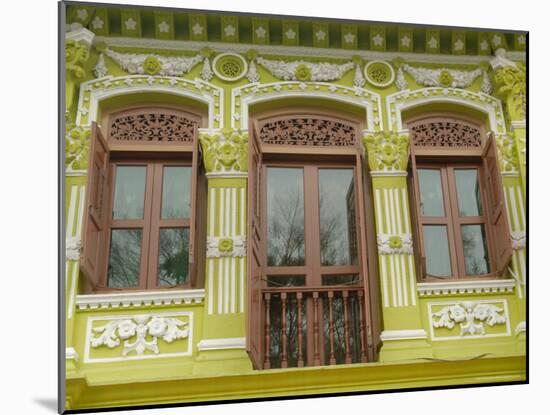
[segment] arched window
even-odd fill
[[[204,234],[204,203],[199,188],[206,185],[201,164],[197,133],[202,121],[201,116],[177,108],[142,106],[106,114],[102,127],[92,122],[92,131],[88,175],[87,197],[81,267],[87,278],[87,291],[136,290],[200,286],[203,280]]]
[[[414,202],[410,205],[415,207],[413,218],[416,223],[416,249],[419,275],[422,280],[442,280],[492,277],[504,273],[512,252],[495,141],[492,135],[486,135],[482,124],[475,120],[451,114],[432,114],[408,120],[407,125],[411,139],[412,173]]]
[[[360,141],[361,123],[357,120],[320,112],[289,111],[257,117],[252,121],[249,156],[249,238],[248,242],[249,274],[248,349],[256,368],[291,367],[311,366],[372,361],[375,355],[378,324],[376,272],[369,269],[366,252],[375,246],[371,241],[367,242],[367,229],[372,230],[371,203],[368,199]]]

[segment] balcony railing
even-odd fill
[[[263,369],[360,363],[367,361],[367,351],[363,295],[363,286],[331,286],[329,287],[301,287],[267,288],[263,290],[264,330],[264,354]]]

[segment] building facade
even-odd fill
[[[164,9],[104,7],[68,3],[66,11],[65,180],[66,242],[66,409],[77,409],[491,383],[520,382],[526,380],[526,55],[527,33],[521,33]]]

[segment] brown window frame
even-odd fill
[[[248,210],[249,219],[248,262],[248,276],[247,341],[246,348],[255,369],[269,368],[269,364],[265,360],[266,341],[269,337],[263,338],[264,328],[270,323],[262,304],[264,296],[279,289],[267,286],[266,276],[303,275],[318,274],[305,281],[317,285],[283,287],[281,292],[290,295],[303,292],[304,297],[313,295],[314,305],[317,297],[321,301],[321,288],[329,291],[350,293],[358,288],[359,302],[361,309],[359,313],[362,339],[361,362],[375,361],[380,347],[381,317],[378,280],[371,183],[366,177],[367,166],[360,137],[364,126],[361,120],[342,112],[290,106],[283,110],[254,114],[249,121],[250,140],[248,182],[249,187]],[[305,266],[291,267],[267,267],[267,196],[266,169],[270,167],[312,167],[317,172],[323,168],[353,168],[355,189],[357,256],[357,266],[320,266],[320,248],[318,254],[318,265],[312,267],[306,262]],[[259,137],[262,126],[268,122],[301,117],[319,118],[354,125],[357,142],[353,145],[316,145],[277,143],[262,143]],[[351,273],[359,275],[360,283],[352,285],[322,285],[322,275],[345,275]],[[305,228],[320,228],[318,208],[317,213],[308,215],[304,210]],[[319,248],[319,242],[305,240],[305,260],[313,257],[307,252]],[[304,203],[308,192],[318,192],[318,180],[312,185],[304,185]],[[308,352],[308,364],[319,365],[314,353]],[[314,337],[308,326],[308,348]],[[304,229],[306,239],[311,239],[311,233]],[[324,345],[320,344],[318,352],[322,353]],[[308,304],[308,310],[312,310],[313,304]],[[307,175],[304,169],[304,181]]]
[[[425,225],[446,225],[449,244],[449,254],[451,269],[451,276],[441,277],[430,275],[426,270],[424,280],[429,281],[435,281],[463,279],[492,279],[495,275],[495,265],[493,241],[488,229],[487,208],[488,204],[486,192],[484,188],[484,175],[481,162],[455,162],[447,160],[438,162],[420,162],[416,164],[418,170],[437,170],[441,172],[441,179],[443,199],[444,217],[424,216],[420,210],[419,221],[421,231]],[[485,230],[487,251],[490,271],[486,274],[474,275],[466,274],[466,269],[464,252],[461,229],[461,225],[483,225]],[[481,196],[481,202],[482,216],[459,216],[459,204],[454,171],[464,169],[477,170]]]
[[[206,253],[206,178],[198,143],[198,128],[203,127],[206,121],[204,116],[182,106],[160,106],[156,104],[141,104],[111,111],[102,115],[101,125],[92,122],[92,144],[90,156],[83,243],[81,255],[81,268],[85,276],[84,292],[127,292],[192,288],[200,288],[204,286],[204,264]],[[193,134],[193,143],[167,142],[145,142],[135,141],[121,142],[104,136],[103,131],[110,131],[110,118],[126,114],[137,114],[148,111],[162,111],[167,114],[178,115],[196,122],[196,127]],[[108,287],[108,269],[112,229],[131,229],[142,228],[139,282],[138,287]],[[158,285],[158,258],[161,228],[189,228],[189,269],[186,283],[174,285]],[[114,199],[116,166],[146,166],[143,219],[121,220],[112,218]],[[161,219],[161,212],[164,166],[191,166],[190,204],[190,217],[183,219]],[[106,150],[96,157],[93,149]],[[95,230],[97,236],[90,237],[89,232]],[[102,165],[102,170],[94,167]]]
[[[502,257],[511,256],[511,247],[505,207],[501,206],[501,217],[498,221],[504,226],[494,226],[490,219],[494,206],[490,203],[497,199],[503,206],[502,184],[497,159],[491,173],[488,161],[488,156],[496,157],[493,134],[487,134],[483,122],[461,114],[445,113],[430,113],[405,121],[408,127],[428,122],[451,121],[477,127],[480,132],[481,142],[479,147],[431,147],[415,146],[411,136],[410,151],[409,178],[411,215],[413,223],[414,250],[416,258],[417,279],[421,282],[474,281],[499,278],[507,271],[499,267],[498,254]],[[426,270],[423,225],[446,225],[449,244],[449,256],[451,264],[451,276],[436,276],[428,274]],[[461,226],[470,224],[484,224],[487,254],[490,268],[489,274],[469,275],[466,272]],[[478,172],[478,181],[481,191],[482,215],[475,217],[460,217],[454,169],[476,168]],[[440,169],[441,175],[445,217],[425,217],[421,214],[418,169]],[[500,232],[502,241],[499,242],[497,232]],[[486,154],[492,150],[492,154]]]

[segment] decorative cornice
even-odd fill
[[[77,24],[78,25],[72,25],[68,27],[69,31],[66,32],[65,37],[66,40],[71,40],[75,42],[81,42],[89,48],[92,44],[95,37],[95,34],[91,31]]]
[[[268,70],[276,78],[286,81],[321,81],[325,82],[338,80],[347,72],[354,68],[355,64],[352,62],[347,62],[343,64],[323,63],[314,63],[301,60],[295,61],[273,60],[257,57],[256,62]]]
[[[389,234],[378,234],[377,238],[378,250],[379,254],[385,255],[398,254],[413,254],[413,248],[412,235],[404,233],[404,234],[393,235]]]
[[[228,237],[218,236],[209,236],[207,239],[207,258],[234,257],[242,257],[246,256],[246,238],[243,234],[239,236]]]
[[[73,360],[76,362],[79,360],[79,356],[75,349],[72,347],[66,347],[65,352],[65,359],[68,360]]]
[[[199,50],[207,46],[216,52],[225,52],[229,50],[239,53],[245,53],[252,48],[261,54],[324,58],[328,59],[332,58],[351,59],[356,55],[367,61],[376,60],[392,61],[396,58],[401,58],[405,61],[422,63],[459,64],[478,64],[482,62],[488,62],[493,58],[489,56],[478,56],[399,52],[384,52],[306,47],[297,46],[293,47],[272,45],[230,44],[222,42],[207,42],[175,40],[163,40],[139,38],[119,37],[96,36],[96,42],[101,42],[114,47],[129,47],[173,50]],[[508,52],[509,59],[526,61],[526,52]]]
[[[369,166],[372,171],[405,171],[407,166],[408,160],[409,138],[407,134],[399,134],[395,132],[378,132],[373,134],[367,134],[363,136],[363,142],[366,148],[368,162]]]
[[[76,298],[76,304],[79,310],[94,310],[112,308],[132,308],[186,304],[184,305],[200,304],[204,301],[205,289],[194,289],[192,290],[175,290],[122,293],[115,293],[78,295]]]
[[[197,345],[198,351],[224,350],[231,349],[245,349],[245,338],[243,337],[241,338],[230,338],[208,339],[204,339],[200,341]]]
[[[417,284],[417,290],[420,296],[431,296],[475,294],[513,293],[515,282],[513,279],[503,279],[501,280],[482,280],[460,281],[445,282],[441,281],[433,282],[423,282]]]
[[[476,301],[465,301],[444,307],[439,311],[431,314],[431,317],[435,317],[432,321],[433,328],[442,328],[453,329],[456,324],[460,324],[460,337],[480,335],[485,335],[485,324],[491,327],[495,325],[507,324],[507,314],[505,309],[492,304],[475,302]]]
[[[524,231],[512,231],[511,234],[511,239],[512,247],[514,250],[518,250],[526,248],[526,232]]]
[[[413,66],[408,64],[399,64],[396,82],[396,86],[401,90],[407,89],[409,86],[403,74],[408,72],[419,85],[430,87],[437,87],[466,88],[472,85],[477,78],[482,77],[481,91],[487,94],[491,94],[492,88],[486,68],[479,68],[470,71],[445,68],[438,68],[436,69]]]
[[[227,174],[236,173],[240,174],[247,172],[248,164],[248,133],[244,131],[228,129],[219,130],[214,133],[210,133],[206,130],[199,130],[199,138],[202,150],[204,165],[208,174],[214,172]]]
[[[205,59],[201,53],[191,57],[185,56],[164,56],[157,54],[129,53],[123,53],[115,51],[107,47],[104,49],[103,53],[119,65],[124,70],[131,74],[141,74],[171,76],[181,76],[187,73]]]

